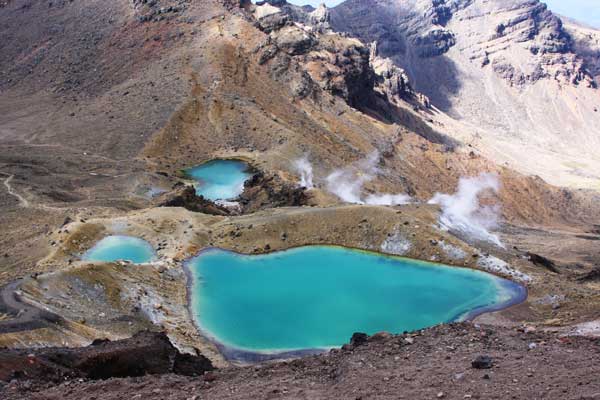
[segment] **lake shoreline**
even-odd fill
[[[240,256],[264,256],[305,247],[311,247],[311,245],[295,246],[288,249],[256,254],[247,254],[216,247],[206,247],[202,249],[194,256],[189,258],[183,262],[183,266],[187,280],[186,285],[186,292],[187,308],[190,318],[200,334],[214,345],[227,361],[244,364],[252,364],[266,361],[292,359],[312,355],[325,353],[333,349],[339,348],[342,346],[285,350],[261,351],[249,350],[232,346],[225,344],[212,334],[205,330],[193,311],[192,295],[195,283],[195,277],[189,263],[208,252],[216,250]],[[489,306],[478,307],[466,313],[461,313],[449,321],[414,330],[410,332],[420,331],[436,325],[457,323],[467,321],[472,321],[480,315],[501,311],[522,303],[528,298],[528,289],[522,284],[486,271],[462,266],[455,266],[382,253],[368,250],[338,245],[317,245],[321,247],[330,247],[351,250],[373,255],[406,261],[415,262],[419,264],[443,266],[449,268],[467,269],[475,271],[501,279],[500,283],[512,283],[511,288],[504,288],[515,294],[505,301]],[[403,334],[401,332],[391,334]]]

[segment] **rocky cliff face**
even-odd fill
[[[594,79],[596,83],[600,83],[600,31],[596,29],[588,27],[571,20],[565,19],[563,25],[565,30],[571,38],[574,51],[581,56],[587,69]]]
[[[331,10],[331,24],[334,30],[352,35],[367,43],[376,42],[379,54],[390,59],[405,71],[414,88],[428,96],[435,107],[452,118],[441,118],[455,137],[487,149],[489,157],[528,173],[537,174],[554,183],[582,187],[597,187],[600,176],[593,172],[600,168],[594,153],[600,151],[599,111],[600,93],[596,88],[599,71],[598,31],[572,25],[568,27],[539,0],[488,1],[480,0],[349,0]],[[533,158],[538,165],[523,160]]]
[[[261,62],[265,63],[282,53],[294,59],[305,68],[307,80],[298,83],[295,92],[300,97],[305,97],[309,94],[311,84],[315,84],[348,102],[352,106],[359,106],[372,102],[372,94],[379,93],[391,101],[415,97],[415,93],[410,85],[408,77],[402,68],[397,66],[390,60],[379,56],[376,43],[369,45],[351,37],[333,32],[330,26],[330,10],[323,5],[316,9],[295,6],[279,0],[272,0],[252,6],[247,5],[262,30],[271,34],[261,50]]]
[[[295,94],[301,98],[309,95],[311,85],[315,84],[352,104],[357,102],[361,94],[372,89],[373,80],[369,66],[369,49],[357,40],[347,39],[342,36],[325,31],[321,20],[327,21],[327,14],[323,13],[313,18],[313,12],[305,12],[301,8],[284,4],[282,8],[277,7],[271,2],[256,6],[252,12],[262,30],[271,34],[260,50],[263,64],[275,59],[275,64],[288,63],[287,57],[291,57],[304,66],[306,73],[295,89]],[[319,21],[316,27],[307,23],[315,20]]]
[[[381,57],[378,52],[378,44],[375,42],[371,44],[370,64],[377,78],[377,82],[375,88],[389,100],[396,103],[403,99],[411,99],[416,98],[425,108],[429,108],[430,104],[429,99],[420,93],[415,92],[410,83],[409,78],[405,70],[397,65],[389,58]]]
[[[526,0],[510,2],[490,2],[474,0],[421,0],[411,3],[402,4],[396,1],[351,0],[342,4],[332,12],[335,30],[346,31],[368,41],[378,41],[385,57],[411,53],[421,58],[442,56],[457,44],[457,35],[469,46],[460,50],[466,52],[471,60],[478,62],[482,68],[490,65],[496,73],[514,85],[521,85],[544,78],[552,78],[560,81],[591,86],[595,83],[582,57],[576,54],[573,40],[558,17],[548,10],[546,5],[536,0]],[[528,58],[526,66],[514,59],[512,53],[516,48],[525,52],[523,56]],[[477,29],[463,29],[477,22]],[[463,22],[452,26],[451,21]]]

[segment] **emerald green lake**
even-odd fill
[[[220,200],[224,201],[236,199],[244,191],[244,183],[253,175],[248,171],[249,167],[248,164],[239,160],[213,160],[185,171],[188,175],[198,182],[196,186],[196,193],[214,201]]]
[[[82,258],[89,261],[112,262],[119,260],[125,260],[137,264],[150,262],[156,258],[154,250],[150,244],[144,240],[139,238],[129,236],[117,235],[113,235],[104,238],[97,243],[89,250],[84,254]]]
[[[525,289],[514,283],[483,272],[332,246],[309,246],[265,255],[244,255],[217,249],[207,250],[187,262],[191,280],[190,288],[191,310],[202,332],[225,347],[251,352],[278,352],[336,347],[348,342],[354,332],[375,333],[381,331],[400,333],[448,322],[456,321],[487,310],[498,309],[523,300],[526,295]]]

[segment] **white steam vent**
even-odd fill
[[[327,185],[327,190],[339,197],[342,200],[349,203],[377,205],[396,205],[407,204],[411,202],[410,196],[403,194],[398,194],[378,193],[369,195],[365,197],[362,192],[364,184],[372,180],[379,171],[377,164],[379,158],[379,154],[376,150],[367,157],[367,158],[347,167],[333,171],[326,179]]]
[[[428,203],[433,204],[440,204],[442,211],[440,218],[440,223],[443,227],[460,232],[471,238],[492,243],[500,247],[504,247],[498,236],[489,231],[498,226],[499,213],[500,209],[499,205],[489,206],[482,206],[479,201],[479,195],[487,189],[497,194],[500,189],[500,184],[497,174],[485,173],[476,177],[460,178],[456,193],[452,195],[436,193]]]
[[[309,161],[307,156],[299,159],[294,162],[294,166],[295,170],[299,173],[300,177],[300,186],[305,188],[310,189],[314,188],[313,177],[313,169],[311,164]]]

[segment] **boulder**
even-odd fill
[[[350,345],[355,346],[359,346],[363,345],[368,342],[368,335],[365,333],[357,332],[352,335],[352,336],[350,340]]]
[[[486,355],[480,355],[474,360],[473,360],[471,364],[474,369],[488,369],[492,368],[493,364],[493,360],[490,356]]]

